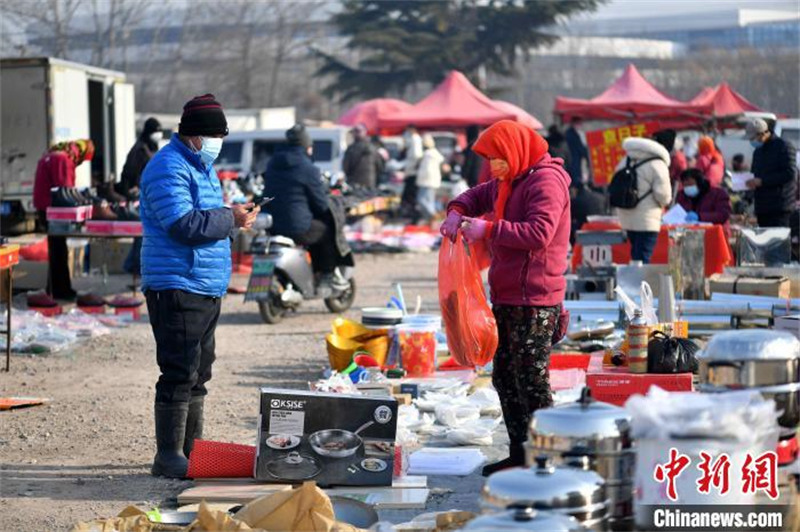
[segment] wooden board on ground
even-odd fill
[[[324,490],[330,496],[342,496],[358,500],[373,506],[377,509],[424,509],[429,495],[429,490],[425,488],[403,488],[379,487],[351,488],[343,487]],[[263,496],[272,494],[287,488],[287,485],[253,484],[206,484],[187,489],[177,496],[178,505],[185,505],[205,501],[209,503],[232,503],[245,504]]]
[[[271,486],[272,488],[292,487],[287,484],[265,484],[253,478],[210,478],[206,479],[197,479],[194,481],[196,486],[218,485],[242,484],[247,484],[251,485],[255,484]],[[408,476],[396,477],[393,480],[392,488],[427,488],[428,484],[427,480],[428,476],[416,475],[406,475]]]

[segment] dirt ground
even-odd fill
[[[46,406],[0,412],[0,531],[66,531],[77,521],[114,515],[127,505],[174,507],[176,495],[192,483],[150,477],[149,468],[155,450],[152,408],[157,371],[152,334],[146,317],[140,322],[106,336],[85,341],[69,352],[43,357],[14,356],[10,374],[0,373],[0,395],[48,396],[53,401]],[[324,336],[329,330],[332,317],[320,302],[311,302],[276,327],[262,324],[255,303],[243,304],[243,296],[231,295],[224,300],[223,313],[217,331],[217,358],[206,404],[205,439],[251,444],[256,440],[257,390],[260,385],[307,389],[308,380],[316,379],[327,364]],[[421,294],[425,309],[438,309],[436,290],[436,253],[358,256],[357,270],[358,294],[355,307],[385,304],[392,293],[391,282],[402,282],[410,305]],[[432,493],[428,509],[474,509],[482,480],[477,474],[466,478],[446,477],[431,480]],[[398,523],[421,511],[384,512],[381,517]],[[75,285],[79,289],[98,284],[97,279],[79,279]],[[123,286],[126,281],[118,277],[106,287]],[[234,276],[233,284],[246,285],[246,277]],[[348,315],[358,319],[358,310],[351,310]]]

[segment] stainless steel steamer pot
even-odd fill
[[[510,506],[516,504],[528,504],[538,510],[554,511],[561,514],[575,517],[584,528],[591,530],[605,530],[609,503],[605,490],[605,481],[596,472],[565,466],[553,466],[547,457],[537,457],[537,466],[530,468],[514,468],[498,472],[490,476],[485,483],[481,493],[481,507],[484,513],[502,512]]]
[[[533,464],[536,456],[547,455],[557,464],[574,463],[583,460],[583,465],[596,472],[605,480],[607,495],[610,501],[609,527],[613,530],[631,530],[633,526],[633,485],[636,457],[630,432],[630,418],[623,408],[593,400],[589,388],[584,388],[581,399],[574,403],[538,410],[532,416],[527,447],[528,465]]]

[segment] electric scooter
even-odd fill
[[[268,324],[278,324],[289,312],[294,311],[306,300],[322,299],[330,312],[339,313],[346,311],[352,306],[356,293],[356,284],[353,267],[337,266],[331,281],[323,283],[314,273],[309,253],[291,239],[284,236],[270,235],[269,230],[272,226],[272,216],[266,213],[260,213],[253,227],[257,233],[250,246],[250,251],[254,256],[252,273],[245,301],[257,301],[262,321]]]

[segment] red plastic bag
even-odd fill
[[[438,274],[440,305],[446,330],[448,346],[452,357],[462,366],[484,365],[492,360],[498,344],[498,335],[496,321],[486,299],[477,256],[466,243],[459,232],[454,243],[444,237],[439,253],[439,270]]]

